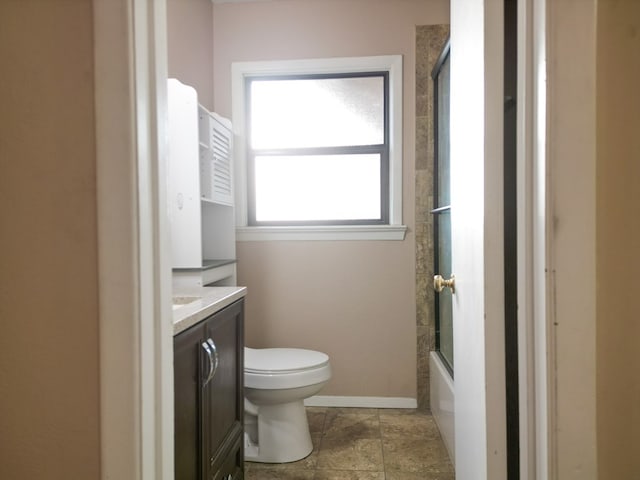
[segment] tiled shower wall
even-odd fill
[[[431,77],[431,72],[449,35],[449,25],[429,25],[416,27],[416,163],[415,167],[416,215],[415,223],[416,233],[416,295],[417,351],[417,380],[418,408],[425,410],[430,408],[429,399],[429,352],[435,348],[434,292],[432,287],[434,254],[433,249],[433,224],[430,212],[432,208],[434,149],[433,108],[433,83]]]

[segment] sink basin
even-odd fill
[[[201,299],[201,297],[197,296],[176,296],[172,297],[172,305],[174,310],[188,304]]]

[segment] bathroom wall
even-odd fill
[[[177,78],[184,83],[194,87],[197,91],[199,102],[209,110],[213,110],[213,6],[211,0],[167,0],[167,29],[168,69],[169,77]]]
[[[597,363],[597,388],[598,478],[637,478],[640,466],[640,358],[637,353],[640,340],[640,275],[640,136],[640,97],[637,91],[640,78],[640,3],[631,1],[598,0],[597,45],[597,140],[596,209],[597,243],[597,339],[596,343]]]
[[[22,0],[0,2],[0,106],[0,271],[0,479],[96,479],[100,477],[99,398],[96,202],[96,164],[94,122],[92,0],[59,1]]]
[[[332,358],[334,378],[322,393],[326,395],[417,398],[416,382],[415,195],[415,26],[448,23],[449,1],[397,0],[280,0],[275,2],[214,4],[214,104],[216,111],[226,116],[231,114],[230,68],[232,62],[323,57],[400,54],[404,55],[404,99],[403,220],[409,228],[405,241],[281,242],[239,242],[238,247],[238,282],[248,286],[246,320],[246,341],[251,347],[296,346],[326,351]]]

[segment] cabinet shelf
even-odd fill
[[[220,267],[227,265],[232,265],[236,263],[236,259],[206,259],[202,261],[202,265],[197,267],[181,268],[174,268],[173,271],[202,271]]]
[[[201,196],[200,201],[201,199],[201,202],[213,205],[217,205],[225,207],[231,207],[233,206],[227,203],[222,203],[219,201],[214,199]]]

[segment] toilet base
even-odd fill
[[[258,407],[257,425],[255,421],[256,417],[245,411],[245,417],[247,425],[247,433],[245,433],[245,461],[268,463],[286,463],[303,459],[311,453],[313,449],[305,408],[302,400],[282,404],[270,405],[262,405]],[[254,433],[257,426],[257,434]]]

